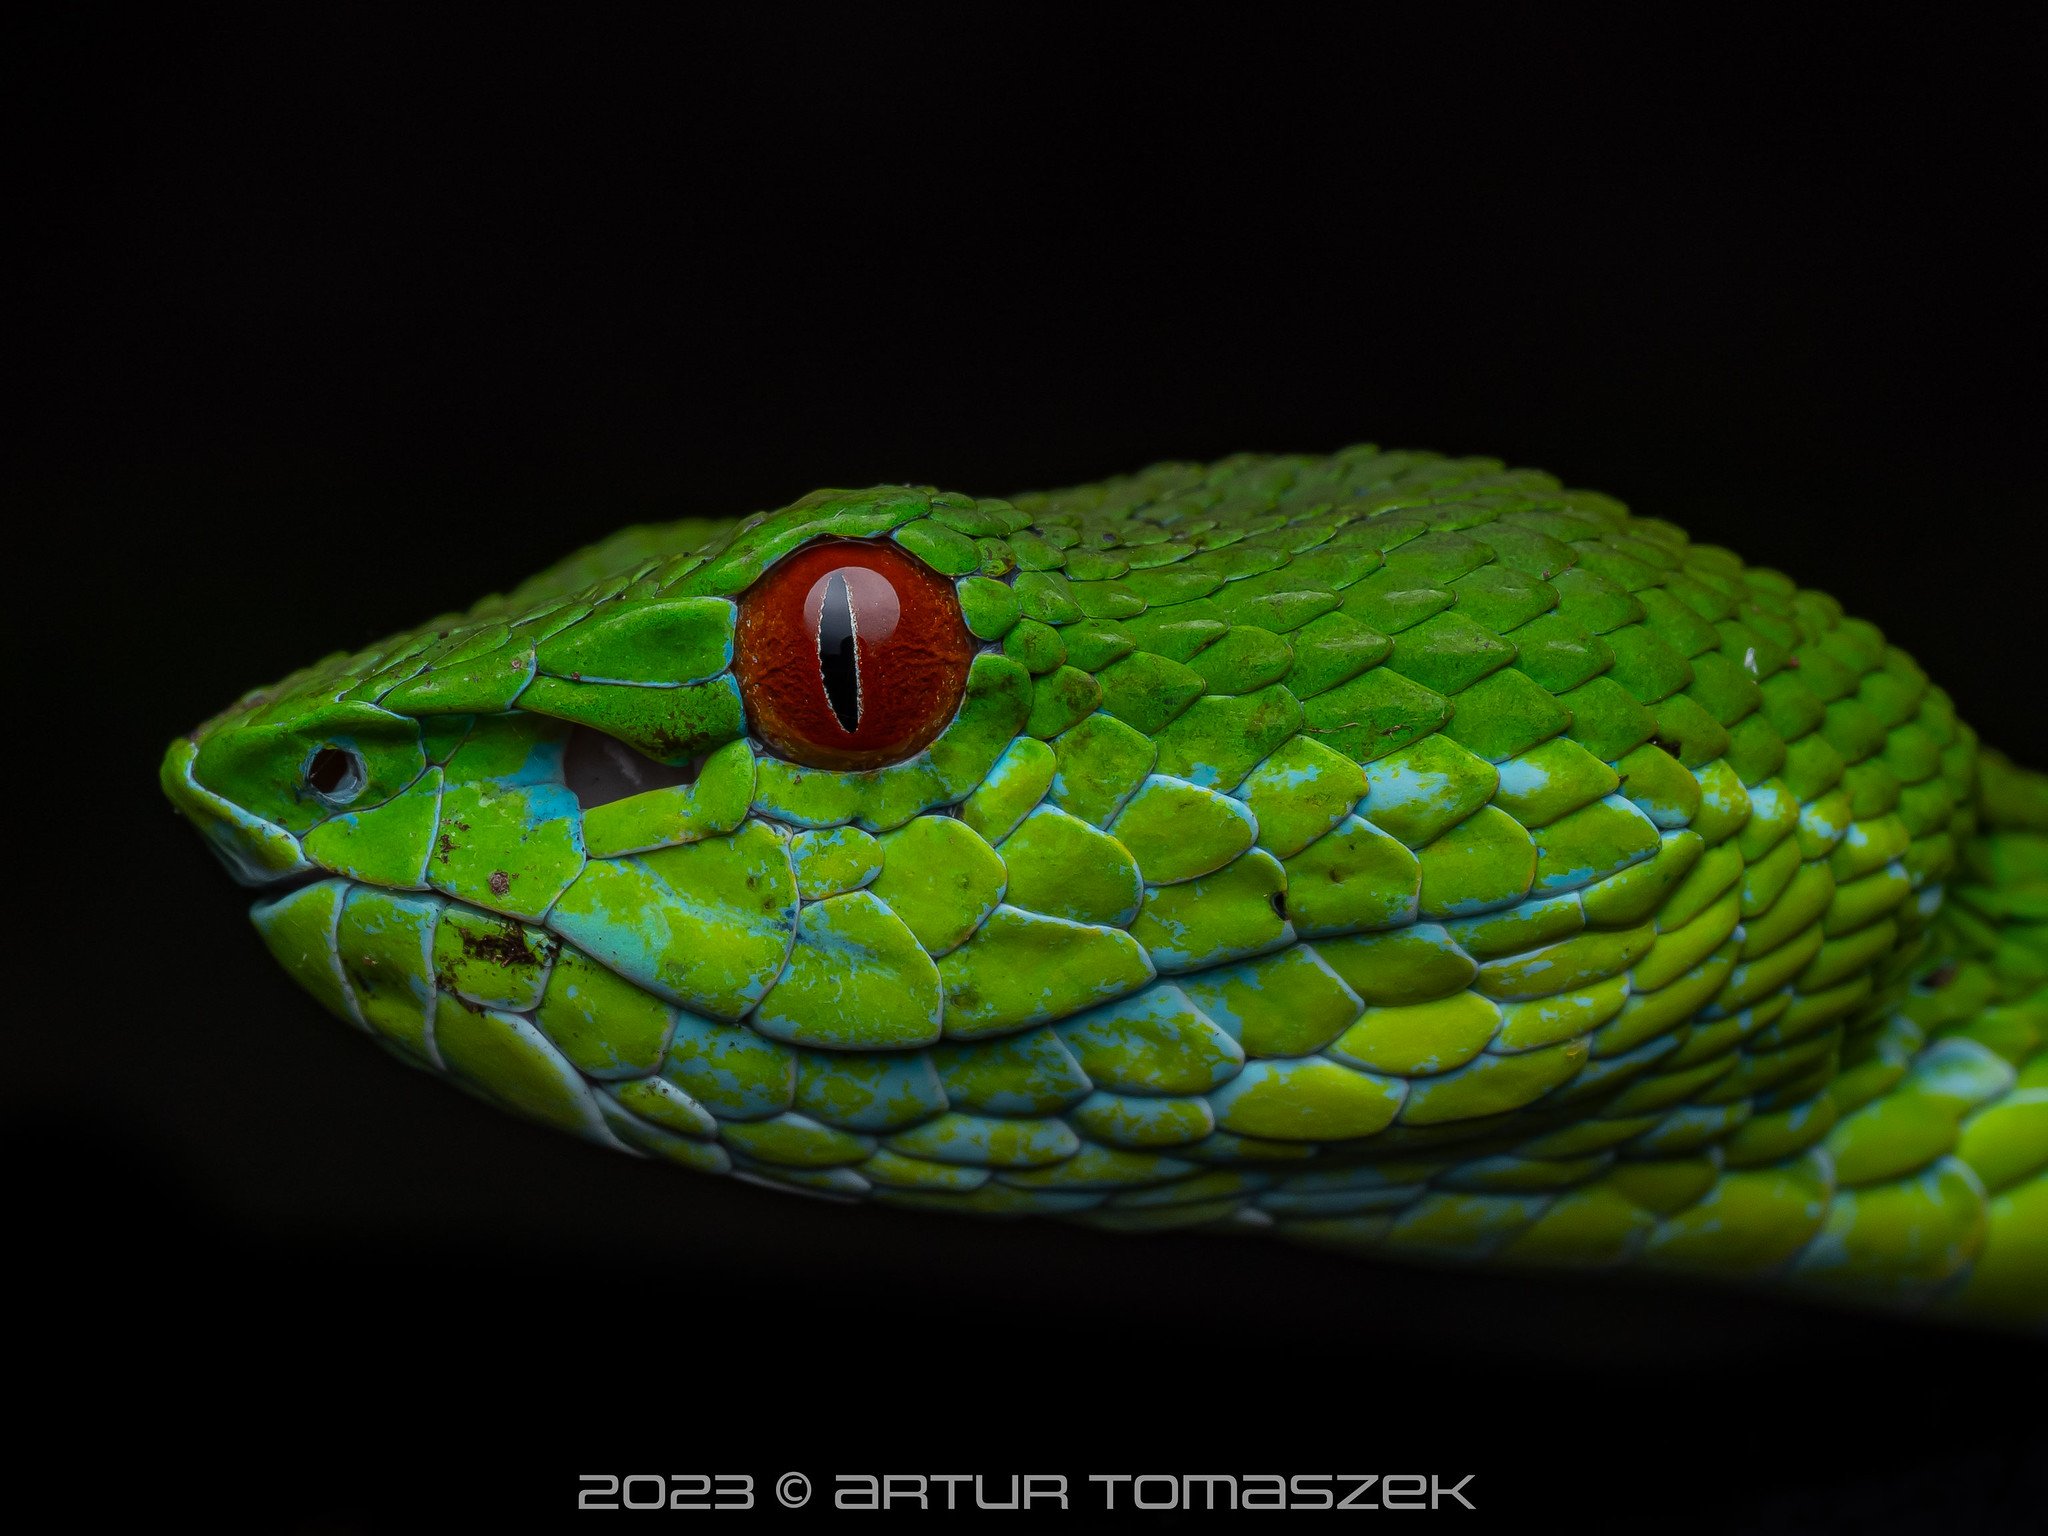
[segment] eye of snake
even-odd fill
[[[734,665],[753,733],[780,755],[807,766],[843,770],[877,767],[910,757],[937,737],[957,711],[974,649],[951,582],[890,541],[829,540],[804,546],[770,568],[740,599]]]

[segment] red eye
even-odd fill
[[[811,766],[834,769],[866,769],[907,758],[937,737],[958,709],[974,647],[960,615],[953,584],[892,543],[836,540],[806,545],[771,567],[740,599],[734,666],[754,733],[783,757]]]

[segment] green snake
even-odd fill
[[[832,1198],[999,1216],[1044,1213],[1110,1229],[1249,1228],[1398,1258],[1684,1272],[2037,1328],[2048,1315],[2048,784],[1985,750],[1911,658],[1831,599],[1598,495],[1498,461],[1359,447],[1326,457],[1242,455],[1000,501],[907,486],[816,493],[773,513],[625,529],[503,595],[252,692],[169,748],[162,785],[256,899],[252,918],[275,957],[327,1008],[401,1057],[505,1108],[613,1148]]]

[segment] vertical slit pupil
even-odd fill
[[[860,715],[860,693],[855,621],[850,589],[841,571],[829,575],[819,614],[818,649],[823,686],[832,711],[844,730],[851,734],[858,730]]]

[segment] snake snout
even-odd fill
[[[191,821],[235,880],[245,886],[274,886],[314,872],[314,867],[306,860],[297,838],[283,828],[198,783],[191,772],[198,753],[198,743],[187,736],[170,744],[159,771],[162,787],[176,809]]]

